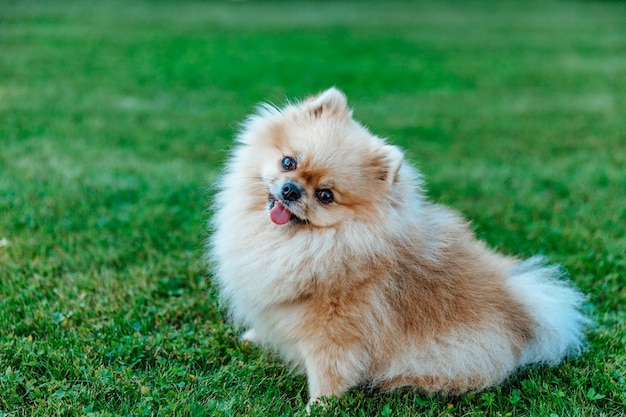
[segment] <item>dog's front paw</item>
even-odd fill
[[[321,409],[325,409],[327,405],[327,402],[323,399],[319,397],[317,398],[311,398],[307,404],[306,409],[307,416],[311,413],[311,407],[320,407]]]
[[[254,329],[250,329],[244,333],[241,337],[241,341],[247,343],[257,344],[257,346],[260,342],[260,339],[258,335]]]

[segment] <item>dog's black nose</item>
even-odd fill
[[[301,198],[301,192],[298,187],[291,183],[285,183],[282,188],[281,191],[282,197],[283,195],[284,200],[289,201],[295,201]]]

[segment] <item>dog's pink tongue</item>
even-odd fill
[[[275,224],[282,225],[286,223],[290,220],[292,213],[279,201],[277,201],[274,206],[270,211],[270,218]]]

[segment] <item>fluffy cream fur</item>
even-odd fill
[[[337,395],[360,383],[370,383],[386,389],[407,384],[428,391],[455,393],[481,389],[499,383],[520,366],[536,363],[555,364],[581,348],[586,320],[579,310],[584,296],[560,279],[559,269],[544,265],[540,259],[522,261],[495,253],[475,239],[466,222],[452,210],[425,201],[420,174],[405,161],[399,149],[386,143],[353,120],[344,95],[333,87],[319,95],[281,109],[265,105],[246,121],[238,137],[238,144],[227,163],[216,198],[210,254],[223,299],[236,323],[248,330],[243,337],[272,349],[307,375],[311,403],[322,396]],[[294,194],[285,189],[286,183],[297,190]]]

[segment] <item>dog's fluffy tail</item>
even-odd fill
[[[523,350],[520,357],[520,365],[539,364],[556,365],[566,357],[580,353],[585,341],[585,328],[589,325],[589,320],[580,310],[586,298],[566,281],[562,279],[564,274],[560,267],[546,265],[544,259],[540,257],[535,257],[520,262],[512,269],[509,281],[509,285],[514,295],[525,307],[535,322],[535,327],[532,341]]]

